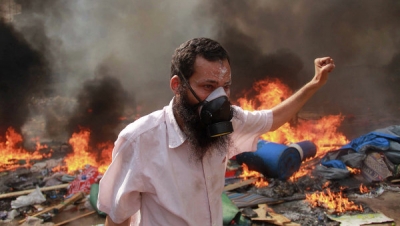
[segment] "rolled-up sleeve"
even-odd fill
[[[271,110],[266,110],[250,111],[244,110],[239,107],[235,106],[235,116],[233,120],[234,132],[232,136],[234,144],[234,149],[229,151],[229,158],[242,152],[255,151],[257,147],[257,143],[261,135],[269,131],[271,128],[273,120],[273,114]]]
[[[124,137],[119,137],[115,143],[112,156],[112,162],[100,181],[99,188],[98,201],[97,205],[98,209],[104,212],[116,223],[121,223],[133,215],[138,217],[141,204],[140,192],[144,191],[141,170],[141,164],[139,152],[135,147],[136,141],[128,140]]]

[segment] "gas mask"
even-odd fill
[[[210,94],[201,104],[199,108],[199,112],[201,121],[207,126],[207,132],[210,137],[216,137],[225,135],[229,134],[233,132],[233,128],[231,120],[233,115],[230,103],[226,94],[223,88],[219,87]]]
[[[216,89],[203,101],[199,98],[183,75],[179,76],[181,77],[188,87],[191,92],[194,96],[199,102],[195,107],[199,108],[200,121],[206,125],[207,131],[208,136],[213,137],[217,137],[229,134],[233,132],[233,128],[231,120],[233,116],[233,112],[229,101],[227,95],[222,86]]]

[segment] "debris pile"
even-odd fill
[[[325,158],[309,158],[302,161],[300,171],[309,171],[302,176],[296,177],[297,172],[293,172],[284,179],[280,178],[266,177],[261,173],[250,169],[245,163],[238,164],[237,156],[228,161],[224,191],[222,195],[224,206],[224,225],[262,225],[266,223],[274,225],[340,225],[340,222],[363,218],[368,219],[362,222],[389,222],[393,220],[380,213],[375,212],[365,204],[356,200],[360,197],[373,198],[379,196],[386,190],[400,191],[397,176],[393,174],[380,181],[372,181],[359,170],[353,170],[346,178],[332,179],[318,172],[317,167]],[[43,159],[34,161],[28,166],[15,167],[0,174],[0,203],[1,223],[8,225],[60,225],[69,223],[90,215],[105,216],[96,206],[98,190],[98,182],[102,176],[97,167],[87,165],[83,170],[78,170],[73,173],[65,171],[65,161],[59,154],[56,158]],[[58,215],[64,214],[66,210],[75,212],[75,216],[63,221],[55,220]],[[69,153],[67,144],[57,144],[63,147],[65,156]],[[54,143],[48,150],[57,148]],[[104,221],[103,217],[99,222]]]
[[[358,197],[366,197],[375,198],[382,194],[385,190],[400,191],[400,186],[397,184],[392,184],[388,181],[384,181],[369,183],[360,173],[341,180],[330,180],[310,174],[297,179],[293,181],[289,180],[283,180],[272,178],[264,178],[268,185],[259,187],[256,183],[258,179],[255,177],[246,177],[247,180],[243,180],[240,175],[255,174],[252,172],[246,172],[247,168],[245,165],[238,166],[236,160],[230,160],[231,170],[234,164],[238,174],[233,177],[230,174],[226,179],[225,193],[232,203],[245,219],[249,219],[253,224],[248,224],[244,219],[236,218],[230,221],[227,225],[263,225],[263,223],[268,223],[274,225],[340,225],[345,216],[350,223],[356,218],[365,223],[373,223],[392,222],[393,220],[380,213],[376,212],[371,209],[364,203],[357,200]]]
[[[1,218],[0,225],[61,225],[66,224],[87,216],[97,214],[103,217],[106,215],[96,208],[98,189],[98,183],[101,178],[101,175],[96,168],[88,165],[83,169],[78,171],[74,174],[58,171],[62,164],[62,159],[49,159],[44,161],[36,163],[30,168],[23,167],[1,173],[0,180],[2,183],[0,198],[0,208]],[[75,211],[74,217],[60,222],[53,222],[56,216],[62,214],[67,210]]]
[[[394,221],[386,216],[369,208],[365,203],[357,201],[361,198],[374,198],[388,190],[400,192],[398,152],[396,142],[400,141],[395,135],[388,136],[380,130],[379,136],[374,135],[382,145],[377,148],[378,141],[359,138],[322,155],[317,151],[318,147],[310,141],[303,141],[293,144],[284,145],[260,140],[258,150],[252,154],[244,153],[229,160],[226,173],[224,191],[221,197],[223,201],[224,225],[339,225],[343,223],[351,224]],[[68,171],[65,159],[71,156],[73,144],[55,143],[39,144],[34,153],[41,153],[42,158],[20,159],[15,157],[11,163],[3,165],[7,170],[0,171],[0,225],[60,225],[69,223],[90,215],[103,217],[99,222],[104,222],[104,214],[96,208],[99,181],[102,175],[101,167],[88,165],[78,170]],[[75,216],[63,221],[56,218],[70,210],[76,212]],[[400,127],[393,126],[384,131],[397,131]]]

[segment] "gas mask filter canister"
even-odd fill
[[[207,132],[210,137],[216,137],[225,135],[229,134],[233,132],[233,128],[231,120],[233,116],[231,105],[225,92],[223,88],[219,87],[212,92],[202,103],[199,109],[199,112],[201,120],[207,127]]]

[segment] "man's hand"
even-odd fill
[[[334,70],[335,66],[333,59],[329,57],[325,57],[321,58],[318,58],[314,60],[315,68],[315,75],[311,82],[312,82],[313,85],[317,85],[319,87],[323,85],[327,82],[328,76],[328,74]]]
[[[289,121],[303,106],[314,94],[315,92],[327,82],[328,75],[335,67],[333,59],[329,57],[325,57],[321,58],[318,58],[314,60],[315,68],[315,75],[310,82],[309,82],[294,94],[276,106],[272,108],[274,120],[271,128],[271,132],[275,130],[285,123]]]

